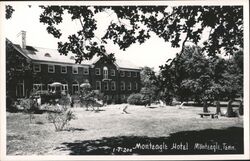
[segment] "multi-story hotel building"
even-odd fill
[[[8,94],[16,98],[27,97],[32,89],[39,90],[51,90],[50,85],[55,82],[61,83],[60,89],[72,95],[79,93],[81,84],[89,82],[93,90],[100,90],[107,98],[113,102],[121,102],[121,100],[125,100],[130,94],[140,92],[140,68],[127,61],[118,59],[114,62],[107,61],[104,56],[103,58],[97,57],[89,61],[84,61],[80,64],[75,64],[75,59],[74,54],[62,55],[55,49],[51,49],[29,46],[24,45],[21,47],[20,45],[14,44],[6,38],[7,43],[11,46],[12,50],[6,50],[6,54],[17,54],[24,59],[26,59],[32,66],[34,75],[31,77],[17,77],[14,84],[6,88]]]

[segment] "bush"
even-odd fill
[[[132,94],[128,97],[127,101],[129,104],[136,105],[146,105],[150,104],[150,98],[146,95],[141,94],[139,93],[135,93],[137,94]]]
[[[143,95],[139,93],[135,93],[137,94],[132,94],[128,97],[127,101],[129,104],[136,105],[140,105],[142,100]]]
[[[18,111],[16,104],[15,106],[15,101],[12,97],[8,96],[6,98],[6,110],[10,112],[14,112]]]
[[[149,95],[143,95],[141,102],[141,104],[145,106],[149,105],[150,107],[151,103],[151,99]]]
[[[42,104],[47,103],[56,103],[54,102],[56,99],[60,99],[61,98],[61,94],[59,93],[54,93],[47,91],[43,91],[45,92],[40,93],[41,101]]]
[[[22,107],[24,111],[25,112],[29,114],[29,119],[31,124],[32,120],[33,119],[36,117],[32,114],[38,112],[39,110],[38,104],[37,104],[36,100],[35,100],[32,98],[24,98],[26,99],[21,99],[20,102],[20,107]]]
[[[54,126],[56,131],[61,131],[66,127],[64,126],[68,125],[71,120],[76,119],[75,115],[70,109],[65,106],[64,107],[58,104],[56,105],[51,105],[47,108],[50,108],[51,112],[49,114],[48,112],[48,117],[47,117],[50,122],[53,123]]]
[[[70,97],[63,95],[59,100],[59,104],[63,106],[65,108],[69,107],[69,106],[71,102],[70,101]]]
[[[61,97],[61,93],[58,92],[54,93],[51,92],[47,90],[43,90],[41,91],[33,91],[30,93],[30,97],[34,98],[41,97],[41,104],[50,103],[55,104],[55,102],[54,102],[56,99],[60,99]]]
[[[39,110],[37,102],[33,99],[31,98],[24,98],[26,99],[21,99],[20,102],[20,106],[23,107],[24,111],[29,112],[34,111],[32,112],[37,111]]]

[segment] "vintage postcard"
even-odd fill
[[[1,12],[1,55],[1,94],[1,160],[192,160],[249,159],[249,4],[248,0],[198,1],[172,1],[167,1],[12,1],[0,2]]]

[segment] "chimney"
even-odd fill
[[[26,49],[26,31],[22,30],[21,32],[22,36],[22,48],[25,49]]]

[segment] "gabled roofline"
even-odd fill
[[[96,58],[97,59],[91,62],[93,63],[89,64],[79,64],[69,63],[53,61],[39,60],[33,59],[26,54],[21,47],[19,49],[18,45],[13,44],[7,37],[6,40],[6,41],[18,52],[30,61],[34,62],[35,63],[42,63],[40,64],[47,63],[53,63],[59,65],[68,65],[72,66],[73,65],[84,66],[88,66],[93,68],[98,61],[103,57],[101,56],[99,56]],[[135,68],[127,68],[121,67],[117,64],[116,60],[112,63],[116,66],[117,70],[138,71],[142,70],[141,69]],[[109,54],[105,53],[102,55],[108,57],[108,55]]]
[[[12,47],[26,58],[30,60],[33,60],[25,54],[22,50],[18,48],[7,38],[6,37],[6,41],[10,43]]]
[[[97,59],[92,62],[92,66],[96,66],[94,65],[101,59],[99,58],[103,58],[99,56]],[[115,61],[113,62],[115,66],[119,69],[120,68],[116,62]],[[107,56],[107,53],[104,53],[105,56]]]

